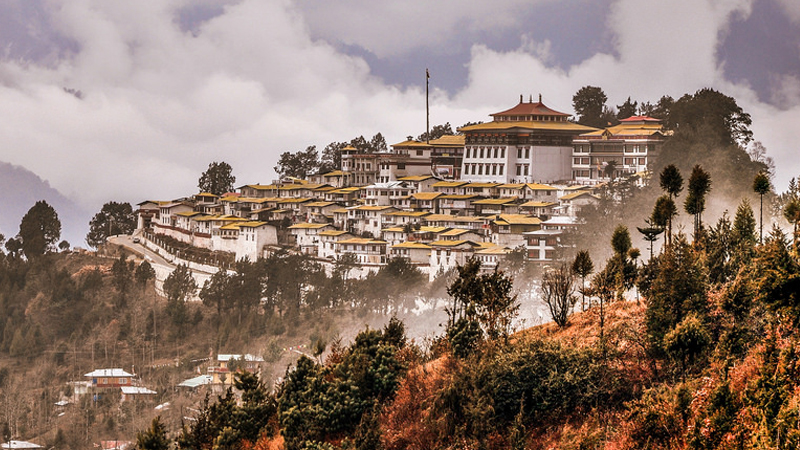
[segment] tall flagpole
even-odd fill
[[[429,116],[430,118],[429,111],[429,81],[430,77],[428,69],[426,67],[426,143],[429,143],[430,131]]]

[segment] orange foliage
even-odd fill
[[[444,385],[448,378],[458,368],[458,362],[449,355],[428,363],[411,369],[398,388],[394,401],[384,409],[381,419],[382,429],[382,443],[387,450],[403,449],[414,450],[420,450],[434,448],[439,437],[435,426],[431,423],[430,410],[433,397]]]
[[[248,441],[243,441],[241,445],[241,450],[284,450],[284,438],[279,434],[273,437],[269,437],[263,433],[255,443],[251,443]]]

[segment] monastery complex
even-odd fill
[[[214,252],[225,252],[232,259],[256,260],[281,249],[304,253],[329,265],[350,253],[362,274],[377,270],[393,258],[405,258],[433,278],[476,256],[485,270],[491,270],[510,252],[522,249],[527,260],[544,264],[556,258],[563,232],[581,226],[576,216],[582,207],[598,200],[597,189],[611,180],[627,178],[641,179],[667,137],[660,120],[640,115],[621,120],[619,124],[600,130],[575,123],[565,114],[521,96],[517,106],[491,115],[492,121],[462,127],[457,135],[450,135],[424,142],[409,140],[392,145],[388,152],[364,153],[349,146],[342,149],[340,169],[302,179],[286,178],[267,185],[254,184],[239,186],[236,191],[219,196],[206,193],[171,201],[146,201],[139,203],[137,235],[154,242],[162,237]]]

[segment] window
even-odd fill
[[[484,158],[484,149],[485,148],[481,147],[480,152],[480,157],[481,159]]]
[[[119,378],[118,380],[118,384],[127,384],[127,378]]]
[[[517,151],[517,157],[518,159],[522,158],[522,148],[518,148]]]
[[[405,168],[405,164],[403,163],[398,163],[397,168],[399,170],[404,170]]]
[[[478,165],[478,174],[481,175],[483,174],[483,165],[481,164],[482,165]]]
[[[530,149],[531,148],[527,147],[525,149],[525,158],[528,159],[530,158]]]
[[[516,175],[519,176],[521,175],[521,165],[517,165],[516,168]]]
[[[498,156],[498,149],[496,146],[494,149],[494,158],[497,158]]]
[[[497,165],[492,165],[492,175],[496,175],[497,173]]]
[[[501,148],[501,153],[500,158],[505,158],[505,148]]]
[[[499,175],[501,175],[502,177],[504,169],[504,165],[500,165],[499,168]]]
[[[526,165],[524,167],[524,174],[525,176],[529,175],[529,167],[530,166]]]

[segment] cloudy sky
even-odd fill
[[[571,96],[584,85],[602,86],[613,106],[627,99],[656,102],[662,95],[680,96],[710,86],[734,97],[753,118],[752,130],[777,163],[776,186],[782,191],[790,178],[800,174],[800,1],[784,0],[498,0],[492,2],[349,0],[160,0],[137,1],[81,0],[1,0],[0,5],[0,160],[26,167],[91,211],[110,200],[137,202],[146,199],[167,199],[194,193],[199,175],[212,160],[231,163],[238,184],[270,182],[278,154],[382,132],[391,145],[425,130],[424,72],[431,68],[431,122],[459,124],[488,119],[488,114],[513,106],[521,95],[542,96],[548,106],[571,113]]]

